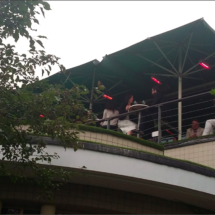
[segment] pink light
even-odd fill
[[[171,135],[173,135],[173,133],[168,130],[165,130]]]
[[[152,80],[159,84],[161,84],[161,82],[153,77],[151,77]]]
[[[210,67],[206,64],[202,62],[200,62],[199,65],[200,65],[206,69],[210,69]]]
[[[41,114],[40,117],[44,118],[43,117],[45,116]]]
[[[109,96],[104,94],[103,97],[108,99],[111,100],[112,100],[112,97]]]

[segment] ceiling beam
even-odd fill
[[[191,70],[197,66],[198,66],[199,62],[185,72],[183,73],[186,74]],[[206,60],[213,56],[215,53],[214,51],[212,54],[211,54],[207,57],[202,60]]]
[[[193,31],[190,36],[188,45],[186,51],[183,63],[182,68],[182,72],[184,68],[184,67],[187,57],[188,52],[190,45],[193,34]],[[183,48],[182,47],[182,49],[183,49]]]
[[[185,75],[182,76],[185,77],[188,75],[193,74],[200,71],[208,71],[204,68],[200,69],[190,72]],[[211,66],[209,67],[211,68],[215,67],[215,65],[213,65]]]
[[[120,81],[107,90],[108,93],[111,89],[113,89],[114,88],[122,82],[124,80],[120,80]],[[94,101],[98,100],[101,96],[102,98],[102,94],[98,96]]]
[[[167,57],[161,49],[158,44],[154,41],[153,42],[157,48],[161,53],[163,56],[174,70],[175,70],[176,73],[179,73],[177,69],[176,71],[176,68],[174,66]]]
[[[179,76],[177,74],[166,68],[160,65],[155,62],[152,61],[137,53],[135,55],[153,64],[163,69],[172,74],[176,76]]]
[[[185,89],[182,91],[183,97],[186,96],[188,96],[192,91],[192,94],[196,93],[201,92],[208,88],[214,87],[215,83],[215,81],[211,81],[213,82],[205,83],[204,84],[189,88]],[[165,96],[166,99],[171,99],[169,100],[176,98],[177,98],[178,92],[179,91],[175,91],[175,92],[167,94]],[[144,100],[148,103],[149,103],[153,100],[151,99],[147,99],[149,100]]]
[[[155,73],[157,74],[153,73],[147,73],[144,72],[140,74],[152,75],[161,76],[172,77],[177,78],[177,76],[168,74],[161,74]]]
[[[167,55],[171,54],[177,47],[174,47],[173,49],[166,54]],[[156,63],[157,63],[164,58],[163,56],[157,60]],[[147,68],[149,68],[155,66],[153,65],[155,64],[151,65]],[[173,62],[173,64],[174,64],[174,63]]]

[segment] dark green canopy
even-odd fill
[[[138,90],[142,91],[142,96],[148,99],[148,94],[143,91],[149,90],[145,87],[152,83],[150,80],[152,76],[160,80],[162,84],[168,83],[173,91],[177,92],[178,78],[180,76],[183,80],[183,90],[192,87],[201,85],[212,81],[214,85],[215,77],[214,69],[215,63],[214,64],[215,57],[215,31],[202,19],[198,20],[173,30],[148,38],[145,40],[122,50],[106,56],[102,62],[102,63],[115,69],[116,72],[122,71],[126,74],[122,78],[131,83],[131,86],[135,89],[138,85]],[[201,59],[211,66],[211,70],[207,71],[198,64]]]
[[[114,95],[114,100],[121,94],[123,94],[129,91],[128,86],[123,83],[124,81],[123,79],[115,70],[113,71],[98,61],[94,60],[89,62],[73,68],[67,69],[65,74],[59,72],[45,79],[52,84],[61,84],[70,89],[74,84],[85,85],[90,91],[89,95],[82,97],[82,101],[89,104],[91,109],[93,103],[104,103],[107,101],[100,94],[98,98],[92,97],[92,93],[97,85],[99,80],[106,88],[105,93],[106,93],[112,96]],[[103,106],[101,109],[98,105],[94,107],[99,111],[103,110]]]
[[[67,87],[72,87],[71,79],[75,83],[86,85],[91,90],[93,75],[95,71],[95,80],[94,85],[99,79],[108,89],[115,84],[122,80],[120,84],[110,90],[111,95],[112,94],[120,93],[126,89],[132,91],[138,99],[149,99],[151,96],[151,87],[155,83],[151,79],[151,75],[161,81],[162,85],[168,84],[171,88],[170,93],[178,92],[178,77],[183,78],[183,92],[192,87],[200,88],[200,86],[208,88],[214,85],[215,81],[214,65],[215,53],[215,32],[202,18],[193,22],[178,28],[144,40],[136,44],[117,52],[105,56],[101,63],[96,60],[94,60],[84,64],[67,70],[66,75],[58,73],[48,78],[49,81],[53,83],[65,83]],[[198,65],[200,60],[204,60],[211,66],[211,70],[206,70]]]
[[[47,79],[52,83],[63,83],[70,88],[72,83],[83,84],[92,91],[97,85],[97,81],[101,81],[105,86],[107,90],[107,94],[112,95],[114,100],[121,101],[124,93],[131,91],[134,95],[136,100],[146,100],[151,98],[151,87],[155,84],[150,77],[154,77],[160,81],[162,86],[169,85],[169,90],[168,95],[174,97],[178,94],[178,98],[182,98],[182,93],[192,90],[191,94],[213,87],[215,84],[215,32],[202,18],[193,22],[167,32],[146,39],[136,44],[124,49],[105,56],[101,63],[95,60],[74,68],[67,70],[66,74],[55,74]],[[92,103],[104,102],[104,98],[101,97],[95,100],[90,96],[83,98],[83,101],[90,103],[92,108]],[[199,65],[200,60],[211,66],[211,70],[206,70]],[[179,104],[179,131],[181,127],[181,104]]]

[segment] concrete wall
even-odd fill
[[[164,154],[165,156],[183,160],[186,160],[201,164],[215,169],[215,141],[208,142],[195,144],[191,145],[186,145],[186,143],[183,147],[179,146],[181,147],[176,146],[175,148],[169,149],[165,149],[163,153],[162,151],[152,148],[136,143],[130,140],[128,140],[118,137],[113,136],[108,134],[105,134],[90,132],[87,131],[83,133],[80,133],[79,138],[82,140],[90,141],[107,144],[109,145],[129,148],[132,149],[141,150],[146,152],[150,152],[155,154],[162,155]]]
[[[25,214],[28,211],[34,211],[35,215],[39,210],[43,214],[53,214],[57,213],[74,214],[117,214],[121,213],[144,214],[194,214],[195,211],[190,206],[180,202],[176,202],[155,197],[136,193],[132,193],[123,191],[86,185],[74,184],[65,184],[59,191],[55,192],[55,197],[52,203],[54,205],[44,205],[44,202],[40,199],[38,199],[39,194],[37,186],[33,190],[33,185],[21,183],[16,184],[7,182],[3,182],[4,186],[0,193],[0,197],[3,203],[2,205],[4,209],[11,208],[19,210],[23,207]]]
[[[94,151],[79,149],[76,153],[72,148],[68,148],[65,152],[64,147],[48,145],[46,151],[53,155],[56,151],[60,157],[60,159],[54,160],[52,161],[52,165],[71,168],[80,169],[84,166],[86,167],[86,170],[123,176],[136,178],[137,179],[144,179],[161,183],[168,184],[198,191],[210,194],[215,196],[215,178],[209,177],[199,174],[181,169],[171,167],[151,162],[141,160],[124,156],[115,155],[107,153],[102,153]]]
[[[106,144],[114,146],[125,147],[127,148],[139,150],[149,152],[156,154],[163,155],[163,151],[146,146],[143,145],[139,143],[137,143],[133,141],[118,137],[107,134],[85,131],[80,131],[79,135],[78,133],[79,139],[89,141]],[[27,125],[23,125],[19,127],[16,128],[22,130],[26,130],[30,127]]]
[[[179,159],[186,160],[201,164],[215,169],[215,141],[211,141],[213,142],[208,142],[195,144],[191,145],[186,145],[182,147],[178,147],[170,149],[165,149],[164,154],[166,156]]]
[[[87,199],[83,201],[83,194],[77,199],[78,192],[71,191],[72,200],[68,202],[68,193],[69,189],[65,189],[64,193],[58,195],[56,201],[56,208],[64,208],[65,199],[68,206],[81,205],[81,208],[86,207],[100,208],[106,210],[120,211],[134,213],[191,213],[183,205],[180,210],[175,209],[171,206],[171,202],[182,202],[210,210],[213,210],[215,198],[215,175],[208,176],[195,172],[163,164],[158,164],[159,160],[164,158],[159,156],[142,153],[150,158],[155,157],[155,162],[131,157],[129,157],[130,150],[124,150],[124,155],[112,154],[109,147],[103,152],[90,149],[80,149],[76,152],[70,147],[65,151],[63,147],[55,145],[47,145],[46,151],[50,154],[57,152],[60,158],[52,161],[52,166],[58,166],[73,170],[77,170],[84,173],[72,179],[78,184],[84,184],[88,186],[96,186],[129,192],[130,194],[122,195],[116,200],[112,197],[101,192],[91,194],[88,190],[85,195]],[[39,190],[33,186],[28,188],[25,184],[13,188],[9,183],[7,187],[3,183],[0,183],[0,198],[4,204],[9,205],[12,199],[12,204],[16,204],[25,208],[29,200],[34,201],[37,196],[35,192],[39,192]],[[134,201],[133,206],[129,206],[129,202],[133,202],[133,198],[131,193],[137,193],[152,196],[159,198],[169,200],[165,203],[159,203],[149,200],[152,204],[144,203],[144,197],[135,197],[136,199],[141,198],[141,201]],[[27,189],[21,196],[21,192]],[[40,208],[37,201],[37,209]],[[42,164],[47,164],[47,162],[42,162]],[[61,197],[65,195],[66,197],[62,199]],[[40,201],[41,205],[45,203]],[[83,170],[83,166],[87,167]],[[105,199],[109,199],[107,203]],[[120,201],[124,202],[121,205]],[[126,196],[130,197],[128,200]]]
[[[84,149],[80,149],[76,152],[71,148],[64,149],[62,146],[48,144],[45,150],[50,154],[57,152],[60,158],[52,161],[52,165],[55,166],[65,167],[66,169],[77,170],[85,173],[79,177],[75,183],[101,187],[146,195],[148,195],[175,202],[182,202],[204,208],[210,210],[214,210],[215,192],[215,175],[213,170],[207,170],[206,168],[194,167],[194,169],[205,169],[213,174],[209,175],[197,171],[193,171],[189,168],[183,169],[184,162],[179,162],[179,166],[170,164],[178,161],[151,154],[113,147],[90,143],[86,143]],[[11,197],[7,194],[10,189],[14,196],[14,190],[8,185],[4,195],[0,195],[4,205],[5,199],[6,202],[11,201]],[[101,195],[97,200],[92,203],[92,199],[86,200],[84,204],[87,207],[91,206],[96,207],[98,206]],[[105,206],[101,206],[101,208],[112,209],[113,203],[114,205],[114,212],[116,207],[121,207],[119,203],[114,204],[111,199],[111,203],[105,203]],[[17,204],[24,204],[28,199],[26,192],[21,202],[17,202]],[[172,208],[166,203],[164,203],[169,206],[159,206],[157,212],[161,213],[163,207]],[[144,206],[144,211],[140,201],[138,204],[142,207],[142,212],[151,213]],[[181,213],[188,213],[185,208],[177,212]],[[5,186],[0,182],[0,190],[2,191]],[[83,205],[83,198],[77,200],[76,197],[73,201],[80,201]],[[134,208],[135,210],[138,206],[134,206],[130,212],[135,213]],[[152,204],[150,209],[156,208],[157,207]],[[161,163],[160,160],[166,160],[166,162]],[[171,210],[164,210],[172,214]],[[132,157],[131,154],[136,154],[136,157]],[[95,145],[92,147],[87,147],[87,145]],[[13,203],[19,198],[15,197]],[[58,204],[60,200],[58,199],[55,204]],[[124,151],[121,153],[115,153],[118,151]],[[46,162],[40,162],[43,164],[49,164]],[[126,206],[127,202],[121,206]],[[107,148],[102,151],[101,148]],[[33,195],[30,190],[29,194]],[[85,169],[81,168],[84,166],[86,167]],[[152,209],[152,213],[156,213]],[[0,160],[2,155],[0,153]]]
[[[163,155],[163,151],[146,146],[142,145],[139,143],[134,142],[130,140],[125,139],[107,134],[98,133],[86,131],[84,133],[80,133],[79,136],[80,139],[83,140],[96,142],[110,145],[115,146],[124,147],[132,149],[140,150],[153,153],[156,154]]]

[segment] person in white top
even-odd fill
[[[119,129],[125,134],[130,135],[132,135],[132,131],[136,129],[137,129],[137,127],[136,123],[135,123],[130,120],[128,115],[124,117],[120,117],[118,124]],[[132,94],[128,94],[127,96],[126,94],[124,101],[121,105],[119,109],[119,113],[122,114],[128,112],[129,109],[132,104],[134,99]]]
[[[117,110],[115,102],[111,101],[107,103],[106,106],[106,107],[103,113],[103,118],[101,119],[103,119],[119,115],[119,111]],[[114,118],[114,119],[110,121],[110,128],[111,130],[115,130],[116,132],[117,128],[118,118]],[[107,128],[107,121],[103,121],[102,123],[101,121],[101,125],[103,128]]]
[[[205,128],[202,136],[214,134],[215,132],[215,116],[213,117],[212,118],[212,119],[207,120],[205,124]],[[215,99],[213,99],[213,104],[215,107]]]

